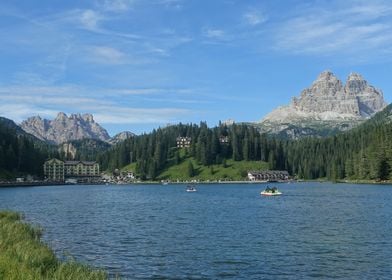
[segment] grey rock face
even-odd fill
[[[68,117],[65,113],[60,112],[54,120],[49,120],[43,119],[39,116],[31,117],[21,123],[22,129],[42,140],[52,143],[58,144],[73,140],[78,140],[86,138],[97,139],[104,141],[108,141],[110,137],[105,129],[95,122],[91,114],[86,114],[82,115],[78,114],[72,114]]]
[[[77,148],[71,143],[62,143],[59,147],[58,151],[61,153],[63,153],[66,158],[71,159],[75,159],[76,154],[77,152]]]
[[[131,132],[127,131],[125,131],[117,134],[108,141],[110,144],[114,145],[126,140],[130,138],[135,136],[135,134]]]
[[[299,97],[294,97],[291,104],[277,108],[258,123],[263,132],[278,134],[284,131],[289,131],[288,127],[292,126],[296,127],[297,136],[303,131],[309,134],[309,128],[324,130],[345,130],[353,127],[386,107],[382,91],[368,84],[361,75],[352,72],[348,77],[345,86],[331,71],[326,71],[321,73],[309,88],[303,90]],[[286,135],[290,138],[298,138],[288,135]]]
[[[332,120],[363,119],[371,116],[377,112],[381,111],[387,105],[384,100],[382,91],[377,89],[370,85],[363,79],[361,75],[354,73],[350,74],[345,85],[331,72],[327,71],[321,73],[315,82],[308,88],[302,91],[299,98],[295,97],[290,105],[279,108],[267,115],[262,121],[279,122],[289,122],[293,120],[304,119],[313,119],[327,121]]]

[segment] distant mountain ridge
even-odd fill
[[[42,174],[42,162],[49,156],[57,156],[56,149],[51,145],[49,145],[45,142],[38,139],[32,135],[25,132],[11,120],[0,116],[0,181],[3,179],[13,179],[16,175],[25,174],[38,175]]]
[[[125,140],[135,136],[135,134],[129,131],[124,131],[122,132],[121,132],[112,137],[112,138],[107,142],[113,145],[115,145]]]
[[[0,117],[0,126],[4,128],[6,128],[12,131],[17,135],[19,136],[23,136],[35,142],[40,142],[44,143],[46,141],[43,141],[40,139],[29,133],[24,130],[12,120],[4,117]]]
[[[86,138],[97,139],[104,141],[108,141],[110,137],[106,130],[94,121],[92,114],[72,114],[68,117],[64,112],[60,112],[54,120],[43,119],[39,116],[31,117],[21,123],[20,128],[42,140],[55,144],[59,144],[73,140],[78,140]]]
[[[355,73],[351,73],[348,77],[345,86],[331,71],[323,71],[309,88],[304,89],[301,93],[299,97],[294,97],[291,103],[286,106],[279,107],[271,112],[260,121],[258,125],[263,132],[281,135],[290,138],[297,138],[308,135],[325,136],[340,131],[349,129],[357,125],[388,106],[384,100],[382,91],[372,86],[359,74]]]

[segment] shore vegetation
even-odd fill
[[[93,280],[108,279],[107,273],[102,270],[98,270],[84,264],[78,263],[74,261],[60,261],[49,247],[41,241],[42,230],[23,222],[21,215],[15,212],[5,211],[0,211],[0,279],[10,279],[14,280],[25,279],[44,279],[57,280],[74,279]]]

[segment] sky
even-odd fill
[[[372,85],[383,90],[386,103],[392,102],[392,6],[389,1],[333,0],[298,1],[294,0],[116,0],[27,0],[23,1],[1,0],[0,8],[0,115],[19,123],[28,117],[37,115],[53,120],[58,112],[73,113],[92,113],[95,120],[108,130],[110,135],[126,130],[139,134],[169,124],[206,122],[211,126],[231,118],[238,122],[258,121],[275,108],[290,103],[291,99],[312,83],[323,70],[331,70],[344,82],[351,71],[359,73]]]

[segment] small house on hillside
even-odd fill
[[[248,174],[248,179],[251,181],[284,181],[289,180],[290,176],[288,172],[289,171],[271,170],[266,170],[264,171],[249,171]]]
[[[191,143],[191,137],[182,137],[178,136],[176,140],[177,144],[177,148],[185,148],[183,147],[187,148],[190,147]]]

